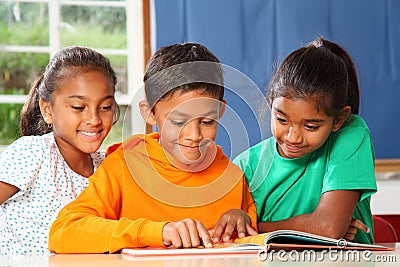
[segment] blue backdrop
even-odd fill
[[[154,6],[156,25],[156,49],[173,43],[198,42],[205,45],[219,57],[222,63],[232,67],[243,73],[237,89],[227,88],[226,98],[233,113],[222,121],[217,141],[231,158],[246,148],[269,136],[268,114],[262,114],[258,112],[266,109],[261,104],[259,94],[255,92],[258,88],[266,93],[267,83],[277,64],[289,53],[317,37],[322,36],[340,44],[351,54],[359,70],[359,76],[362,94],[361,115],[369,125],[374,146],[376,158],[400,158],[400,146],[399,141],[400,125],[399,121],[400,77],[400,1],[392,0],[300,0],[154,0]],[[232,122],[232,116],[240,116],[233,118],[238,121]],[[258,127],[260,121],[265,124]],[[242,131],[245,126],[246,134]]]

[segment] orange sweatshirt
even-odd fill
[[[159,142],[159,133],[152,134],[133,136],[120,146],[113,146],[114,152],[107,156],[95,173],[89,178],[90,183],[87,189],[83,191],[79,197],[68,205],[59,213],[58,218],[51,227],[49,238],[49,249],[54,252],[61,253],[112,253],[127,247],[163,246],[162,233],[163,226],[168,222],[189,218],[201,221],[207,229],[212,229],[223,213],[231,209],[241,209],[247,212],[251,220],[252,226],[257,229],[256,209],[242,172],[223,153],[219,146],[214,162],[205,170],[198,172],[191,172],[183,171],[170,164]]]

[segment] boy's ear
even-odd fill
[[[156,121],[154,113],[151,108],[148,102],[146,101],[140,101],[139,103],[139,107],[142,118],[144,119],[146,123],[152,125],[156,125]]]
[[[51,106],[52,105],[48,102],[42,99],[39,100],[39,105],[40,111],[44,120],[47,124],[52,124]]]
[[[220,119],[223,115],[226,109],[226,100],[222,100],[220,104],[219,111],[219,118],[217,119]]]
[[[350,106],[347,106],[343,108],[340,114],[336,117],[332,130],[334,132],[338,131],[346,120],[350,114],[351,110]]]

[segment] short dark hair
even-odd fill
[[[196,43],[185,43],[183,44],[175,44],[163,47],[156,51],[148,62],[144,78],[146,98],[152,108],[157,102],[178,90],[182,90],[184,92],[200,88],[204,89],[204,92],[214,96],[222,101],[224,94],[223,75],[221,65],[219,59],[208,49],[203,45]]]

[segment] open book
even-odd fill
[[[214,245],[213,248],[203,248],[205,247],[180,249],[160,247],[156,248],[146,248],[136,249],[126,248],[122,250],[121,254],[129,255],[138,257],[145,256],[161,256],[204,255],[248,254],[257,254],[261,251],[268,251],[273,249],[278,250],[325,250],[329,249],[342,250],[360,250],[383,251],[391,251],[395,249],[379,245],[364,244],[347,241],[343,239],[335,239],[298,231],[288,230],[278,230],[272,232],[241,238],[236,238],[233,242],[227,243],[219,243]]]
[[[309,249],[320,250],[325,249],[348,250],[360,250],[383,251],[389,251],[395,249],[379,245],[365,244],[347,241],[344,239],[335,239],[313,234],[291,230],[279,230],[271,232],[242,238],[235,239],[235,243],[253,243],[263,245],[266,250],[275,249],[294,250]]]
[[[121,251],[121,254],[133,256],[137,257],[160,256],[179,256],[214,255],[227,255],[231,254],[236,255],[256,254],[263,249],[262,245],[250,243],[239,243],[231,242],[229,243],[222,243],[214,244],[212,248],[206,248],[202,247],[194,248],[181,248],[183,249],[160,247],[134,248],[126,248]]]

